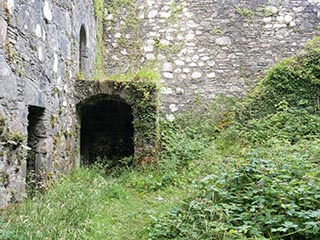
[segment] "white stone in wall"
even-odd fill
[[[265,25],[266,30],[267,29],[269,29],[273,28],[273,25],[272,24],[269,24]]]
[[[154,54],[152,53],[147,53],[146,55],[146,59],[149,60],[155,60],[156,58]]]
[[[47,0],[46,2],[45,0],[43,10],[44,18],[49,22],[51,22],[53,17],[52,18],[52,13],[50,4]]]
[[[285,15],[284,18],[285,23],[287,23],[287,24],[291,22],[293,19],[293,17],[289,15]]]
[[[215,66],[215,61],[211,60],[212,61],[208,61],[208,64],[210,67]]]
[[[38,59],[42,62],[44,59],[44,55],[43,48],[42,47],[38,47]]]
[[[7,0],[7,7],[6,5],[7,11],[10,12],[8,13],[12,15],[14,11],[15,5],[14,0]]]
[[[183,40],[184,40],[184,36],[183,36],[180,34],[178,34],[176,38],[178,39],[176,40],[180,40],[178,41]]]
[[[273,27],[275,29],[281,28],[285,28],[286,26],[286,24],[274,24]]]
[[[291,21],[289,25],[291,26],[289,27],[295,27],[296,25],[297,24],[293,21],[292,22]]]
[[[286,23],[284,19],[284,16],[282,15],[277,17],[277,21],[281,24],[285,24]]]
[[[163,70],[165,72],[173,72],[173,67],[172,63],[168,62],[165,62],[163,65],[162,71]]]
[[[185,73],[189,73],[191,71],[190,68],[183,68],[183,72]]]
[[[169,79],[173,79],[173,73],[169,72],[164,72],[163,75],[163,77]]]
[[[184,16],[187,18],[191,18],[193,15],[193,13],[189,12],[187,8],[184,8],[183,11]]]
[[[148,6],[150,7],[154,5],[155,3],[155,1],[153,0],[148,0],[147,3]]]
[[[222,37],[220,37],[216,39],[215,43],[218,45],[223,46],[227,45],[231,45],[231,43],[232,43],[230,38],[226,36]]]
[[[198,64],[199,67],[201,67],[205,66],[205,63],[203,61],[199,61]]]
[[[215,78],[216,74],[214,72],[210,72],[212,73],[207,74],[207,77],[210,78]]]
[[[113,20],[113,15],[112,14],[108,14],[106,17],[106,20]]]
[[[173,113],[178,111],[179,109],[177,105],[175,104],[170,104],[169,107],[170,111]]]
[[[189,20],[187,23],[187,26],[191,28],[197,28],[198,27],[198,23],[197,25],[193,20]]]
[[[165,19],[170,17],[171,15],[171,13],[169,12],[161,12],[160,15],[161,18],[165,18]]]
[[[123,55],[128,55],[128,53],[126,49],[124,49],[119,52]]]
[[[278,12],[278,8],[274,6],[267,6],[266,9],[266,11],[273,13],[271,14],[276,14]]]
[[[170,88],[163,87],[161,90],[161,93],[165,95],[168,95],[173,94],[173,90]]]
[[[302,6],[300,7],[295,7],[294,6],[293,11],[297,13],[302,12],[304,11],[304,7]]]
[[[162,54],[158,54],[157,59],[158,60],[162,60],[166,59],[166,56]]]
[[[184,61],[180,60],[175,60],[174,63],[178,66],[184,66],[185,65]]]
[[[160,35],[156,32],[150,32],[149,35],[150,37],[154,37]]]
[[[208,56],[204,56],[200,58],[202,59],[200,60],[206,61],[210,59]]]
[[[193,90],[198,89],[198,86],[195,84],[190,84],[189,87],[192,91]]]
[[[170,42],[165,39],[161,39],[160,42],[162,45],[166,46],[170,45]]]
[[[178,74],[182,72],[182,69],[181,68],[177,68],[174,70],[175,71],[173,72]]]
[[[200,55],[195,55],[193,56],[192,57],[192,61],[198,61],[200,57],[198,56]]]
[[[122,34],[118,32],[117,33],[116,32],[114,36],[115,38],[119,38],[123,35]]]
[[[189,40],[193,40],[195,38],[195,34],[193,32],[189,32],[186,36],[185,39],[191,41]]]
[[[138,17],[138,18],[142,20],[143,19],[145,19],[145,15],[144,11],[140,11]]]
[[[35,32],[36,36],[40,38],[42,35],[41,25],[37,24],[36,27]]]
[[[120,60],[118,56],[117,55],[113,55],[111,58],[111,59],[116,61]]]
[[[197,63],[193,62],[192,62],[188,65],[191,67],[197,67],[198,66]]]
[[[185,90],[179,87],[177,87],[176,90],[176,94],[180,95],[184,94],[185,91],[183,91]]]
[[[228,59],[232,59],[236,58],[236,55],[233,53],[232,53],[228,55]]]
[[[0,18],[0,47],[4,47],[7,34],[7,25],[6,21],[2,18]]]
[[[54,53],[54,59],[53,70],[56,74],[58,71],[58,57],[56,53]]]
[[[193,72],[191,76],[193,79],[198,79],[202,77],[202,73],[200,72]]]
[[[174,33],[172,32],[166,32],[165,37],[166,35],[166,40],[171,41],[175,40],[174,39]]]
[[[272,21],[272,18],[270,17],[267,17],[263,18],[263,21],[266,23],[268,23]]]
[[[158,11],[156,10],[151,10],[148,14],[148,18],[150,19],[155,18],[158,13]]]
[[[143,48],[145,52],[153,52],[154,48],[152,45],[148,45],[150,46],[144,46]]]
[[[56,86],[59,90],[60,92],[62,89],[62,80],[61,76],[58,76],[57,81],[57,85]]]

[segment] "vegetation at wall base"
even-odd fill
[[[88,168],[77,169],[69,176],[58,181],[44,194],[38,194],[34,198],[2,211],[0,215],[0,239],[143,239],[154,240],[169,239],[186,240],[197,239],[232,240],[251,239],[320,240],[320,157],[319,92],[320,40],[317,38],[308,44],[303,54],[284,61],[270,70],[265,78],[242,102],[220,96],[215,103],[206,105],[204,109],[198,105],[186,112],[179,114],[173,122],[165,120],[160,121],[162,142],[159,163],[153,166],[142,166],[137,170],[126,164],[107,174],[103,165],[96,164]]]
[[[320,239],[320,233],[320,169],[319,165],[320,155],[320,117],[319,112],[320,88],[319,84],[320,48],[320,38],[316,38],[308,44],[303,53],[282,62],[272,68],[254,90],[241,102],[229,108],[228,121],[223,118],[217,122],[216,128],[224,121],[231,124],[223,124],[224,128],[216,138],[214,142],[217,151],[225,157],[229,156],[219,170],[207,175],[195,182],[195,190],[196,194],[169,213],[166,218],[157,219],[149,230],[149,239],[300,239]]]

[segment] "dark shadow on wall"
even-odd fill
[[[134,155],[134,139],[133,116],[131,110],[131,106],[125,103],[119,101],[102,99],[96,99],[88,102],[80,107],[81,127],[81,133],[80,137],[81,145],[81,155],[83,164],[92,164],[98,161],[108,165],[110,168],[118,164],[118,160],[124,157],[129,157]]]
[[[45,109],[40,107],[34,106],[29,106],[28,109],[28,128],[27,126],[28,136],[27,143],[29,148],[27,158],[27,177],[26,182],[29,187],[34,188],[38,188],[40,183],[41,167],[41,158],[40,147],[41,141],[45,138],[46,130],[44,126],[43,117]]]

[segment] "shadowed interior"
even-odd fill
[[[109,100],[103,100],[95,100],[81,106],[80,110],[81,116],[81,150],[82,162],[85,164],[91,164],[97,161],[101,161],[108,164],[111,167],[117,164],[117,160],[126,157],[132,156],[134,152],[134,145],[133,140],[134,130],[132,122],[133,122],[133,117],[131,111],[131,107],[128,105],[119,101]]]

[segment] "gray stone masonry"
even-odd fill
[[[196,99],[205,102],[213,100],[218,94],[239,97],[243,96],[252,82],[263,76],[266,70],[282,59],[291,56],[303,47],[308,40],[319,34],[320,0],[137,0],[123,6],[109,6],[114,1],[105,1],[102,32],[103,36],[102,54],[104,58],[104,69],[108,75],[127,73],[144,67],[156,69],[160,76],[161,86],[161,110],[170,120],[174,119],[174,114],[189,107]],[[96,19],[92,0],[0,0],[0,208],[21,199],[26,195],[25,187],[31,167],[37,174],[39,188],[80,164],[80,123],[76,108],[77,100],[75,82],[81,75],[90,80],[94,78],[97,43]],[[30,164],[30,155],[34,156],[34,162]]]
[[[87,77],[92,79],[94,67],[96,42],[95,22],[93,6],[93,1],[79,0],[64,1],[44,0],[29,1],[17,0],[2,0],[0,4],[0,122],[5,122],[0,127],[0,208],[12,202],[21,200],[25,195],[28,142],[28,119],[30,105],[44,112],[41,116],[41,135],[38,140],[36,150],[36,166],[38,173],[41,173],[39,184],[43,184],[65,173],[79,162],[79,131],[76,113],[74,94],[74,82],[80,71]],[[79,69],[80,41],[80,30],[82,25],[85,29],[86,59],[84,59],[84,69]],[[24,141],[17,142],[20,136]]]
[[[138,65],[155,65],[161,75],[161,82],[163,86],[161,97],[162,112],[166,113],[169,119],[173,119],[173,114],[190,106],[196,98],[206,102],[212,100],[219,94],[240,97],[246,92],[248,86],[264,74],[266,70],[282,59],[291,56],[303,47],[307,41],[319,33],[320,0],[280,0],[180,0],[176,1],[170,0],[157,1],[153,0],[138,0],[135,11],[139,25],[139,32],[128,23],[133,18],[127,6],[117,15],[106,12],[106,19],[104,36],[105,46],[105,62],[106,68],[110,74],[123,72]],[[131,49],[133,42],[140,42],[133,53]]]

